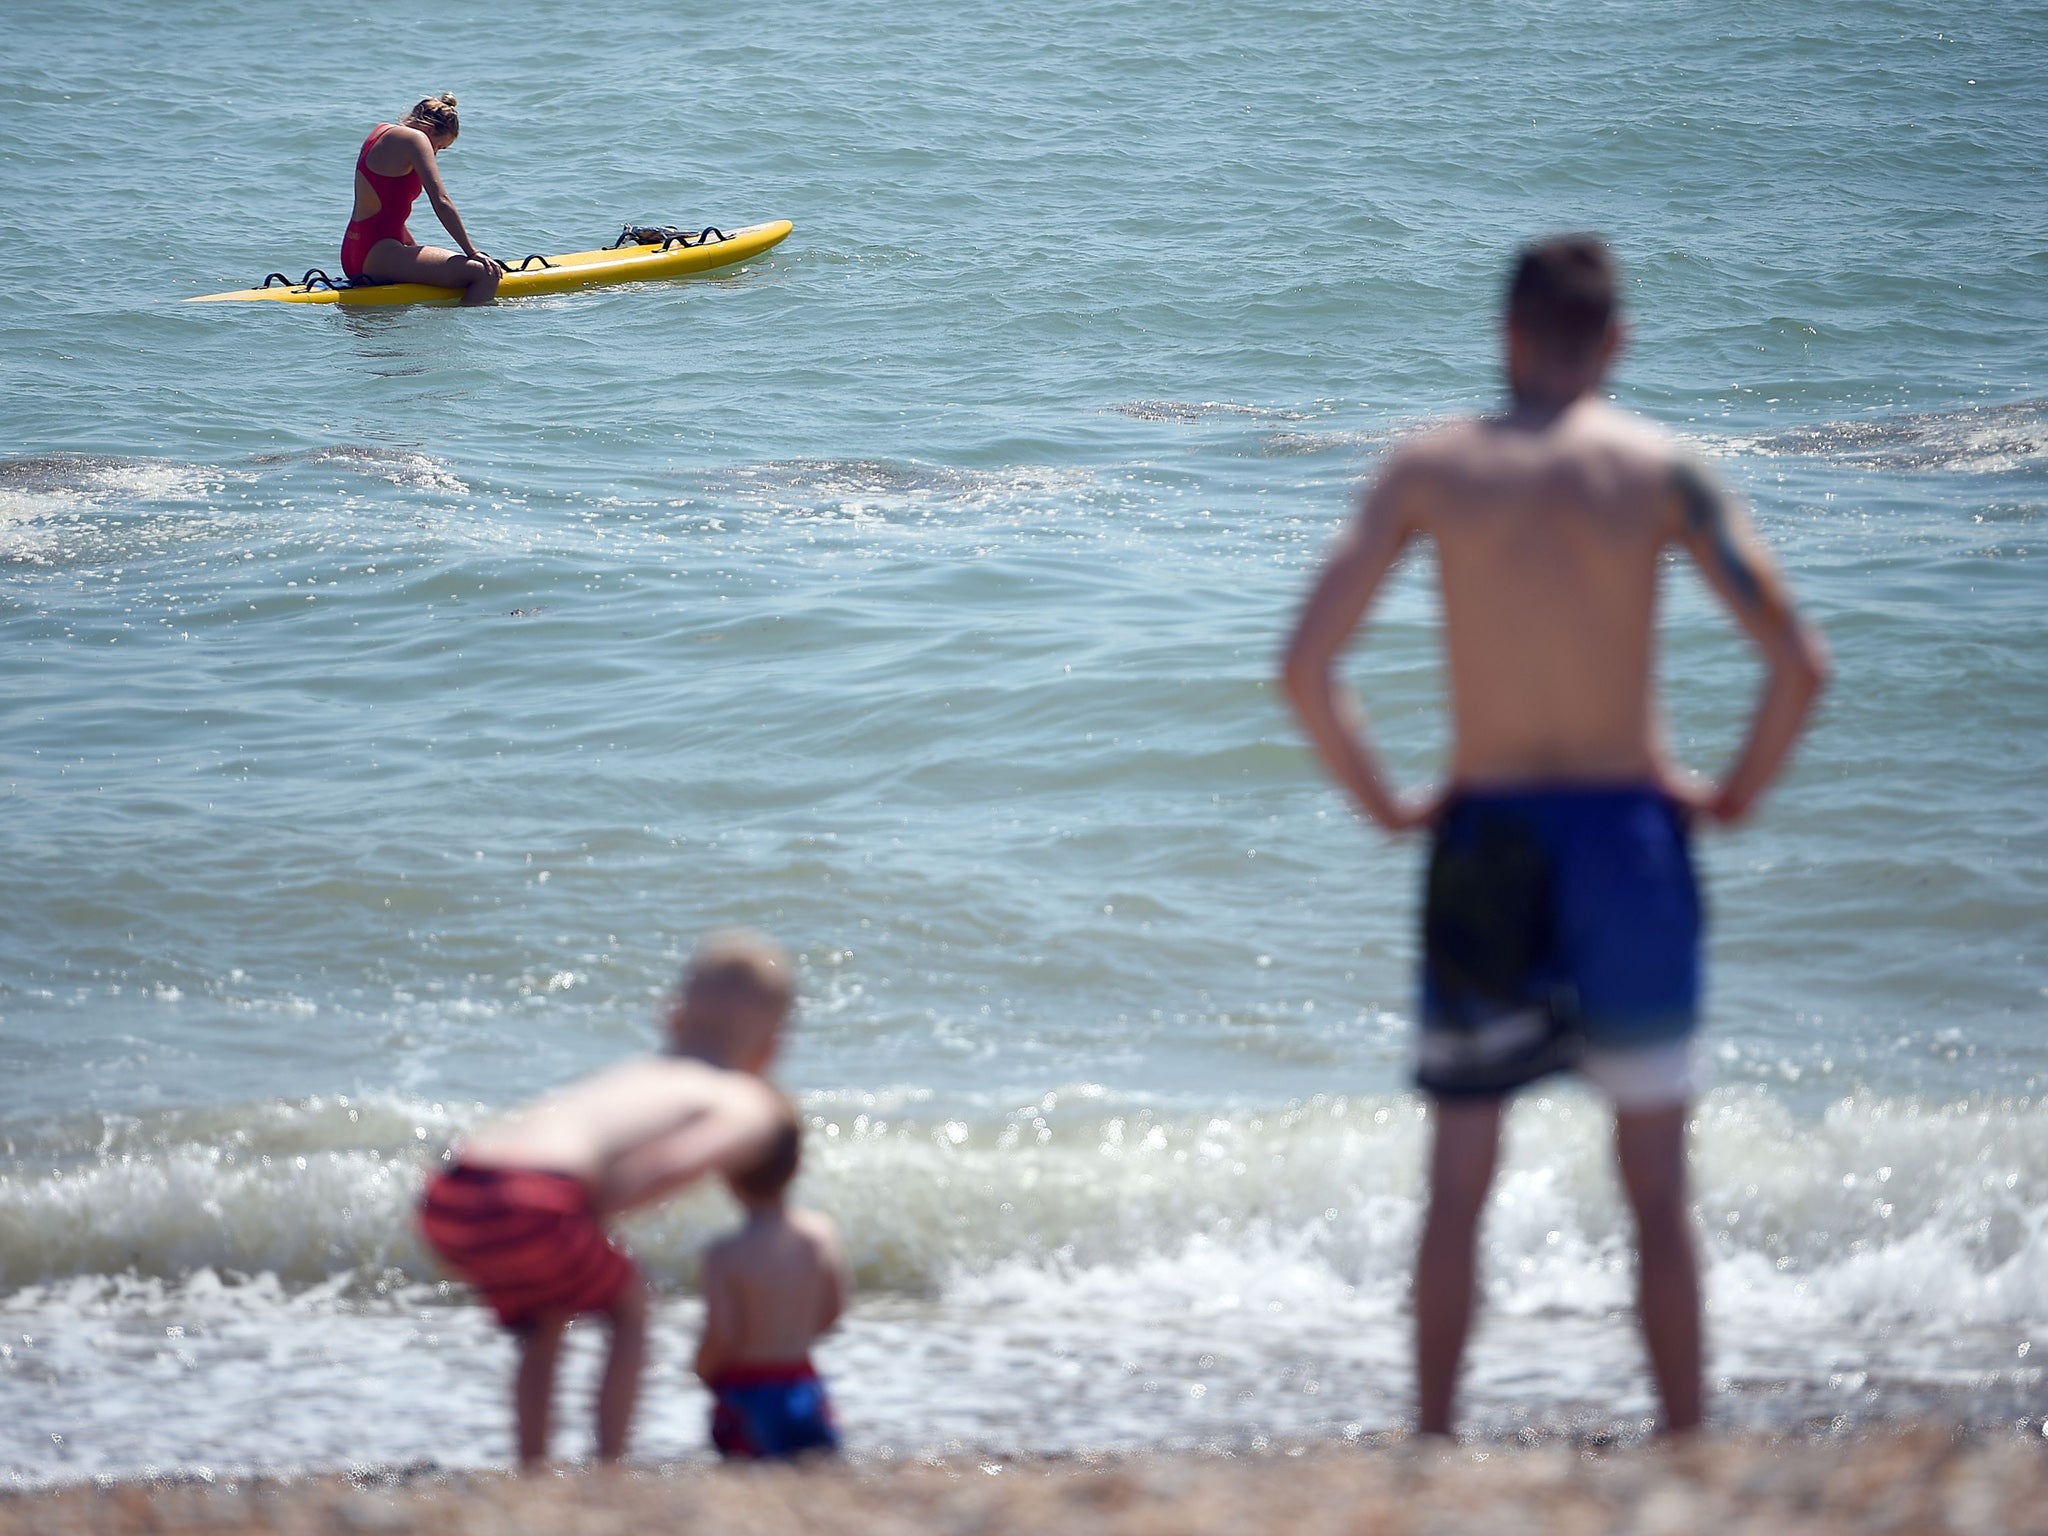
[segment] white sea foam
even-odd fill
[[[469,494],[470,486],[456,475],[444,461],[424,451],[371,444],[341,443],[301,453],[258,455],[252,462],[265,467],[302,465],[333,468],[379,479],[396,486],[462,495]]]
[[[1410,1399],[1408,1322],[1395,1287],[1353,1285],[1334,1272],[1312,1235],[1257,1229],[1094,1265],[1013,1256],[958,1275],[934,1298],[859,1292],[844,1327],[818,1351],[853,1446],[888,1453],[985,1448],[1009,1454],[1093,1447],[1334,1439],[1401,1425]],[[447,1304],[461,1293],[417,1283],[367,1291],[339,1277],[306,1286],[200,1268],[181,1277],[77,1276],[0,1296],[0,1378],[26,1388],[19,1413],[0,1417],[0,1476],[31,1483],[110,1471],[317,1467],[365,1461],[503,1462],[508,1351],[483,1308]],[[1760,1254],[1717,1265],[1709,1275],[1710,1413],[1723,1426],[1876,1421],[1895,1415],[1953,1414],[1983,1423],[2034,1411],[2044,1378],[2023,1352],[2041,1332],[1960,1324],[1939,1314],[1858,1334],[1815,1297],[1796,1305]],[[1591,1298],[1559,1293],[1560,1306],[1530,1307],[1531,1289],[1495,1281],[1473,1342],[1464,1398],[1475,1424],[1498,1431],[1529,1423],[1634,1428],[1655,1409],[1619,1275],[1600,1271]],[[704,1454],[704,1399],[685,1369],[701,1314],[691,1298],[658,1301],[638,1446],[650,1457]],[[593,1373],[596,1329],[573,1333],[567,1380],[580,1385]],[[572,1449],[583,1441],[573,1414],[563,1428]]]
[[[79,503],[75,493],[64,491],[26,491],[0,487],[0,560],[27,565],[50,565],[61,549],[62,532],[56,521]]]
[[[1261,439],[1262,451],[1276,457],[1311,456],[1329,453],[1352,453],[1383,448],[1400,436],[1403,429],[1394,427],[1322,431],[1295,430],[1271,432]]]
[[[253,479],[249,472],[204,464],[78,454],[51,454],[0,460],[0,560],[46,566],[147,544],[161,547],[164,533],[183,535],[196,526],[207,527],[227,485]],[[141,538],[109,531],[115,521],[141,521],[149,531]]]
[[[997,470],[879,459],[795,459],[742,465],[713,481],[711,489],[778,512],[841,518],[948,517],[1015,504],[1032,505],[1085,492],[1095,482],[1091,471],[1077,467],[1012,466]]]
[[[1727,456],[1750,455],[1818,458],[1846,465],[1898,471],[1944,471],[1985,474],[2048,466],[2048,401],[2029,400],[1991,405],[1973,405],[1945,411],[1902,413],[1801,424],[1776,430],[1688,434],[1709,452]]]
[[[1260,1114],[1179,1115],[1075,1094],[993,1118],[933,1117],[910,1097],[896,1113],[819,1097],[811,1103],[804,1197],[839,1215],[863,1290],[982,1303],[1048,1288],[1201,1312],[1245,1293],[1254,1274],[1385,1311],[1402,1303],[1418,1217],[1424,1122],[1414,1101],[1320,1099]],[[1940,1320],[1993,1328],[2048,1324],[2048,1198],[2036,1174],[2048,1161],[2048,1114],[2036,1105],[1841,1100],[1816,1123],[1798,1121],[1762,1092],[1724,1090],[1702,1106],[1696,1143],[1696,1208],[1712,1287],[1727,1304],[1847,1327]],[[204,1270],[274,1275],[295,1288],[338,1283],[361,1295],[432,1276],[408,1219],[424,1170],[474,1109],[328,1100],[149,1120],[132,1118],[22,1139],[0,1187],[0,1285],[11,1287],[131,1274],[174,1282]],[[1625,1213],[1608,1162],[1604,1115],[1574,1093],[1522,1106],[1486,1233],[1488,1295],[1508,1313],[1600,1317],[1628,1302]],[[688,1289],[698,1247],[731,1213],[721,1197],[707,1193],[632,1226],[632,1243],[664,1289]]]
[[[1191,424],[1214,418],[1236,418],[1257,420],[1298,422],[1313,419],[1309,413],[1296,410],[1234,402],[1145,399],[1119,403],[1105,408],[1108,412],[1134,419]]]

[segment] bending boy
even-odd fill
[[[1701,917],[1687,842],[1693,821],[1737,822],[1781,768],[1828,673],[1822,642],[1799,618],[1739,508],[1654,426],[1603,403],[1600,386],[1621,345],[1612,258],[1597,238],[1567,235],[1521,251],[1508,291],[1504,334],[1510,401],[1503,414],[1443,424],[1392,453],[1311,591],[1285,658],[1284,689],[1326,767],[1366,815],[1389,832],[1431,827],[1416,1084],[1431,1096],[1435,1126],[1428,1209],[1414,1279],[1420,1432],[1446,1435],[1473,1302],[1476,1225],[1495,1170],[1504,1095],[1554,1069],[1577,1068],[1613,1100],[1619,1165],[1638,1231],[1638,1307],[1668,1433],[1700,1421],[1700,1305],[1684,1171]],[[1453,733],[1449,788],[1417,799],[1396,796],[1366,742],[1363,711],[1334,678],[1333,664],[1406,544],[1430,539],[1438,556]],[[1696,781],[1667,756],[1654,693],[1654,630],[1660,561],[1673,545],[1687,553],[1763,657],[1767,676],[1745,741],[1717,787]]]
[[[790,966],[781,949],[759,936],[736,932],[713,936],[698,949],[665,1021],[666,1049],[582,1079],[484,1124],[453,1149],[453,1162],[426,1186],[418,1214],[421,1233],[451,1271],[477,1288],[521,1346],[513,1389],[519,1460],[530,1469],[546,1459],[559,1343],[571,1317],[596,1312],[608,1318],[612,1337],[595,1410],[598,1458],[616,1462],[625,1452],[642,1367],[648,1304],[644,1283],[605,1231],[610,1216],[663,1199],[705,1175],[752,1165],[771,1144],[783,1115],[783,1100],[760,1076],[774,1056],[794,996]]]

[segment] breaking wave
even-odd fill
[[[988,1118],[937,1117],[919,1096],[812,1095],[802,1198],[836,1214],[846,1232],[860,1286],[871,1292],[960,1299],[1025,1283],[1139,1290],[1197,1308],[1283,1270],[1303,1283],[1392,1308],[1402,1300],[1418,1220],[1425,1118],[1413,1098],[1319,1098],[1263,1113],[1169,1114],[1082,1087]],[[1712,1284],[1755,1305],[1857,1323],[1889,1319],[1997,1325],[2048,1321],[2048,1109],[2024,1100],[1950,1104],[1853,1096],[1804,1121],[1759,1089],[1725,1089],[1700,1106],[1695,1143],[1696,1213]],[[288,1286],[382,1291],[433,1277],[408,1218],[424,1170],[480,1107],[331,1097],[139,1118],[91,1118],[13,1138],[0,1190],[0,1289],[100,1276],[181,1280],[205,1271],[277,1277]],[[1610,1167],[1605,1114],[1571,1091],[1519,1106],[1486,1238],[1492,1303],[1510,1312],[1600,1315],[1627,1304],[1630,1268],[1624,1211]],[[687,1290],[699,1246],[733,1217],[722,1195],[703,1191],[629,1227],[632,1244],[658,1286]]]

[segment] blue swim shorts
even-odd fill
[[[1421,1025],[1415,1078],[1418,1088],[1442,1097],[1497,1097],[1554,1071],[1574,1068],[1606,1090],[1620,1109],[1649,1109],[1680,1103],[1692,1095],[1691,1040],[1697,1022],[1702,914],[1684,817],[1667,797],[1650,787],[1548,787],[1458,793],[1437,824],[1424,903]]]
[[[840,1442],[824,1385],[808,1361],[734,1366],[709,1384],[714,1398],[711,1426],[713,1442],[726,1459],[780,1459],[811,1452],[837,1452]]]

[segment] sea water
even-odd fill
[[[432,21],[358,4],[13,0],[0,36],[0,1476],[26,1483],[131,1471],[505,1460],[508,1346],[424,1258],[407,1218],[425,1168],[487,1110],[650,1043],[655,1008],[694,939],[715,924],[757,924],[799,953],[804,1003],[782,1070],[810,1125],[801,1195],[843,1223],[858,1295],[821,1359],[863,1453],[1291,1443],[1388,1431],[1409,1411],[1406,1304],[1427,1124],[1406,1082],[1420,849],[1363,828],[1318,771],[1275,694],[1275,655],[1314,564],[1389,442],[1431,415],[1495,401],[1499,281],[1514,243],[1558,226],[1607,231],[1624,263],[1633,331],[1615,396],[1682,436],[1743,494],[1839,663],[1810,739],[1752,827],[1703,840],[1714,928],[1694,1160],[1714,1422],[1776,1430],[1927,1414],[2038,1429],[2048,1405],[2048,643],[2046,26],[2029,7],[1398,4],[1290,8],[1091,0],[439,7]],[[1467,1400],[1478,1429],[1631,1430],[1655,1408],[1630,1317],[1632,1265],[1600,1104],[1562,1083],[1518,1105],[1491,1215]],[[443,168],[475,238],[502,257],[602,245],[623,222],[796,222],[786,245],[723,276],[456,311],[183,306],[180,299],[337,261],[354,153],[368,127],[449,88],[467,127]],[[1399,576],[1350,664],[1393,770],[1426,781],[1445,743],[1429,565]],[[705,1192],[630,1227],[660,1297],[641,1452],[704,1455],[703,1397],[687,1376],[696,1252],[733,1210]],[[1675,742],[1709,769],[1733,751],[1760,672],[1693,574],[1671,570],[1663,658]]]

